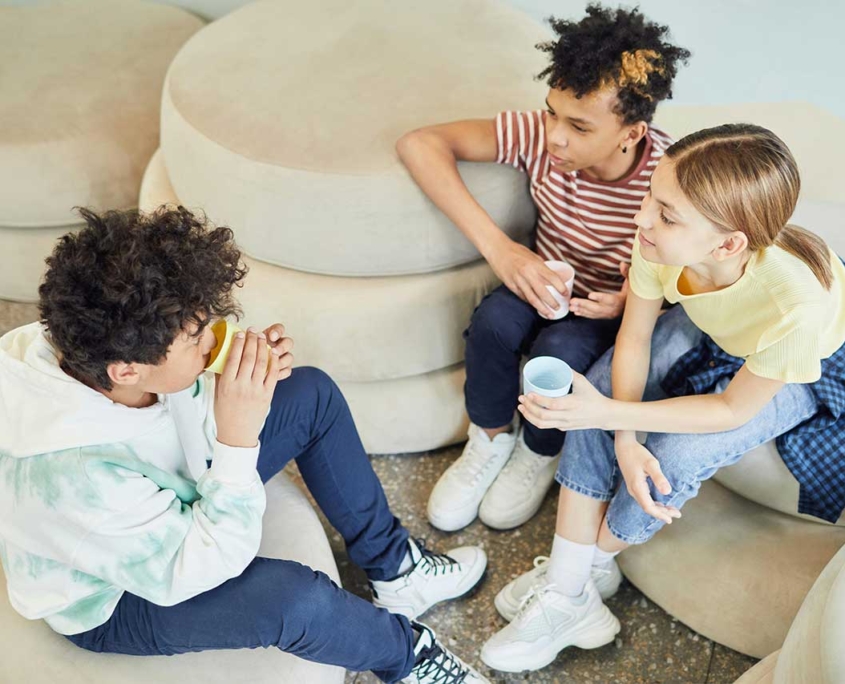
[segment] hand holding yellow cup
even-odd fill
[[[205,369],[216,374],[221,374],[225,366],[232,344],[234,338],[237,333],[243,331],[238,326],[222,318],[210,327],[216,339],[216,345],[212,350],[209,357],[209,362]],[[268,366],[272,359],[268,356]],[[270,345],[267,345],[269,351],[271,349]]]

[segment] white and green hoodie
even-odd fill
[[[155,406],[136,410],[116,403],[63,373],[46,331],[37,323],[13,331],[0,338],[0,553],[12,606],[27,619],[42,619],[62,635],[83,632],[107,621],[125,590],[159,605],[173,605],[208,590],[241,573],[258,552],[266,494],[256,469],[258,449],[231,448],[216,442],[213,409],[213,376],[204,374],[190,390],[160,397]]]

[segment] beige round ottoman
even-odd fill
[[[339,386],[347,400],[366,451],[371,454],[418,453],[466,441],[469,420],[465,410],[463,389],[465,378],[463,363],[452,367],[430,373],[395,380],[372,382],[338,382]]]
[[[0,599],[0,636],[3,640],[3,655],[0,659],[0,681],[9,683],[48,684],[88,684],[102,682],[113,684],[146,684],[150,682],[203,682],[207,684],[229,684],[245,681],[255,684],[342,684],[344,677],[343,669],[308,662],[275,649],[213,651],[172,656],[139,657],[91,653],[77,647],[53,631],[42,621],[27,621],[12,609],[4,590]],[[264,519],[264,530],[259,555],[295,560],[326,573],[339,583],[337,569],[325,534],[316,514],[303,494],[283,473],[266,484],[268,504]],[[0,580],[5,586],[5,578],[0,571]]]
[[[122,208],[134,206],[144,166],[158,144],[161,91],[167,67],[181,45],[204,24],[200,19],[180,9],[132,0],[116,3],[109,0],[45,1],[32,6],[0,8],[0,63],[3,76],[3,95],[0,102],[0,252],[5,258],[0,273],[0,298],[34,302],[44,265],[56,238],[79,225],[72,207]]]
[[[186,206],[203,207],[215,221],[236,227],[237,239],[248,255],[274,265],[328,275],[375,276],[427,273],[476,261],[478,252],[417,188],[394,153],[395,140],[410,129],[440,121],[491,116],[506,108],[542,108],[546,87],[532,78],[544,67],[545,57],[533,47],[546,37],[543,27],[523,14],[491,0],[434,0],[424,3],[385,3],[380,1],[303,3],[290,0],[258,0],[207,26],[184,46],[172,63],[163,94],[161,147],[174,188]],[[518,238],[533,230],[535,215],[524,174],[501,165],[465,163],[460,170],[473,193],[507,233]]]
[[[741,677],[735,684],[840,684],[845,681],[845,591],[845,547],[830,562],[813,585],[790,628],[782,649],[770,655]]]
[[[776,651],[759,662],[752,668],[742,675],[734,684],[772,684],[774,680],[774,672],[780,651]]]
[[[845,548],[830,562],[811,589],[788,633],[775,668],[774,684],[802,684],[806,682],[816,684],[842,684],[845,680]]]

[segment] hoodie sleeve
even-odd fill
[[[158,475],[126,463],[93,459],[86,467],[87,476],[99,494],[99,515],[76,548],[71,563],[73,567],[159,605],[167,606],[179,603],[211,589],[240,574],[257,554],[262,532],[262,518],[266,503],[264,488],[256,469],[259,447],[249,449],[229,447],[217,442],[212,465],[196,484],[196,499],[188,503],[177,496],[178,487],[169,488],[156,482]]]

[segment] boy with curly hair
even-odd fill
[[[565,435],[557,430],[542,430],[525,422],[520,430],[513,423],[519,392],[519,367],[522,356],[556,356],[583,374],[615,341],[627,292],[626,276],[636,229],[633,219],[648,188],[651,172],[672,139],[650,125],[658,102],[671,97],[671,87],[680,62],[686,62],[689,52],[666,41],[668,28],[649,21],[637,10],[609,9],[592,3],[582,21],[550,20],[558,39],[536,46],[551,56],[551,63],[537,78],[546,78],[549,86],[544,111],[504,112],[489,120],[468,120],[427,127],[407,134],[397,142],[398,154],[422,190],[457,226],[485,258],[504,284],[484,299],[474,313],[466,333],[466,406],[471,422],[468,441],[462,455],[442,476],[430,495],[427,512],[431,524],[443,530],[458,530],[478,518],[497,530],[517,527],[535,515],[552,483]],[[500,230],[468,190],[458,173],[456,160],[509,164],[529,175],[530,191],[539,213],[533,250],[517,243]],[[561,277],[545,264],[546,260],[567,261],[577,271],[571,294]],[[570,314],[555,321],[558,305],[546,286],[571,296]],[[618,582],[618,570],[610,575],[609,585]]]
[[[247,275],[229,228],[211,226],[184,208],[163,208],[153,213],[80,211],[87,226],[57,243],[39,292],[41,320],[0,337],[0,552],[12,606],[27,619],[44,619],[55,631],[87,650],[138,655],[165,655],[210,649],[275,647],[310,660],[374,672],[386,682],[487,682],[437,642],[432,631],[414,619],[436,603],[463,595],[479,581],[487,564],[483,550],[469,546],[438,555],[413,540],[392,513],[362,446],[344,397],[327,375],[313,368],[292,368],[291,343],[280,324],[237,334],[221,375],[203,372],[216,341],[209,323],[240,312],[231,290]],[[296,562],[256,557],[262,532],[266,482],[293,459],[325,515],[345,539],[350,558],[367,572],[376,606],[340,589],[329,577]]]

